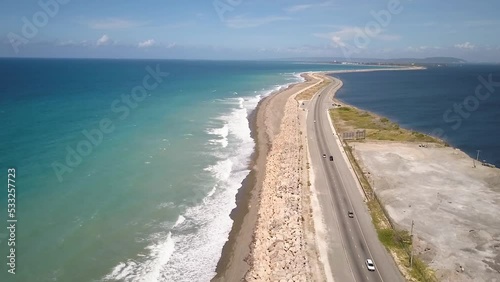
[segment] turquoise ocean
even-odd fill
[[[311,71],[370,68],[370,67],[282,62],[144,60],[16,59],[0,59],[0,160],[4,190],[0,195],[0,220],[5,227],[0,228],[0,281],[208,281],[215,275],[215,268],[232,225],[229,215],[235,204],[235,196],[249,170],[248,165],[255,146],[250,134],[248,117],[261,98],[292,83],[301,81],[300,72]],[[7,274],[8,237],[7,222],[7,168],[16,168],[16,275]]]

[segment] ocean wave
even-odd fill
[[[217,143],[221,144],[223,148],[227,147],[228,143],[228,139],[227,139],[229,132],[229,128],[227,124],[224,124],[222,127],[218,128],[210,128],[206,130],[207,133],[213,135],[215,135],[219,137],[219,139],[212,139],[208,141],[213,144],[217,144]]]
[[[142,254],[139,256],[147,258],[142,262],[138,262],[132,259],[125,262],[121,262],[107,275],[102,279],[105,281],[136,281],[147,282],[160,281],[161,276],[160,272],[162,268],[169,260],[175,250],[175,242],[172,237],[172,232],[168,232],[166,239],[161,240],[157,243],[151,245],[146,248],[149,252],[148,256]]]
[[[184,224],[184,230],[191,232],[178,234],[176,237],[176,251],[162,270],[162,275],[169,281],[209,281],[215,274],[215,268],[223,246],[227,239],[227,236],[232,226],[232,221],[229,215],[230,211],[235,207],[234,197],[243,180],[250,171],[233,171],[227,180],[218,182],[218,192],[208,196],[203,200],[203,204],[188,209],[185,214],[188,219]]]
[[[137,281],[209,281],[215,274],[215,269],[222,249],[232,226],[233,222],[229,215],[236,205],[235,196],[243,181],[250,171],[248,165],[255,146],[254,141],[251,137],[248,116],[256,107],[262,98],[291,84],[278,85],[256,92],[254,96],[236,97],[230,97],[218,102],[222,104],[232,105],[231,109],[209,121],[210,126],[205,132],[218,137],[209,139],[208,144],[222,144],[222,146],[212,148],[215,159],[214,163],[205,167],[204,171],[209,172],[213,178],[214,184],[199,204],[188,208],[178,218],[174,224],[165,224],[165,232],[158,233],[148,239],[150,245],[145,249],[148,253],[118,264],[104,280]],[[170,207],[169,203],[159,207]]]
[[[175,223],[173,227],[174,228],[180,225],[184,222],[185,222],[185,217],[184,217],[181,215],[180,215]]]
[[[295,73],[291,73],[292,77],[291,79],[296,81],[294,83],[304,82],[306,78],[302,77],[303,72],[298,73],[294,72]]]
[[[230,159],[226,159],[226,160],[219,161],[214,165],[205,168],[206,171],[208,171],[212,172],[215,177],[216,177],[218,181],[226,181],[230,176],[230,172],[231,174],[233,164],[231,160]]]

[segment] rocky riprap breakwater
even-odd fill
[[[254,234],[254,239],[250,256],[248,260],[251,266],[250,270],[245,277],[247,281],[310,281],[311,271],[306,248],[306,241],[304,236],[303,197],[304,182],[302,170],[304,164],[299,124],[298,117],[298,105],[293,96],[287,100],[284,111],[279,133],[273,138],[266,162],[265,177],[260,196],[260,203],[258,221]]]

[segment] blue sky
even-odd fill
[[[147,0],[141,1],[119,0],[47,0],[33,1],[3,0],[0,12],[0,32],[4,38],[0,42],[0,57],[67,57],[90,58],[169,58],[192,59],[258,59],[300,57],[335,57],[354,58],[359,57],[382,58],[452,56],[472,61],[500,62],[500,0],[471,1],[467,0],[443,1],[419,0],[356,0],[313,0],[309,1],[287,0]]]

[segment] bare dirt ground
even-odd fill
[[[397,227],[410,230],[412,219],[414,223],[414,237],[415,253],[426,262],[436,271],[436,277],[441,281],[477,281],[500,282],[500,169],[486,167],[476,162],[476,168],[473,168],[473,160],[460,150],[431,143],[426,147],[419,147],[417,143],[375,142],[353,142],[355,155],[389,214],[390,217]]]

